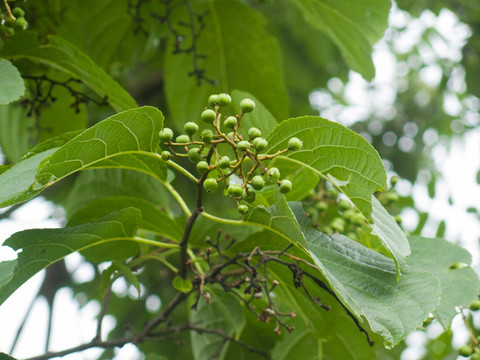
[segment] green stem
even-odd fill
[[[189,217],[191,216],[191,214],[190,210],[179,193],[175,190],[171,184],[167,182],[163,182],[163,184],[172,195],[177,201],[188,218]]]
[[[138,238],[137,236],[132,239],[136,242],[145,244],[150,245],[161,248],[177,248],[180,246],[177,244],[168,243],[152,240],[139,237]]]
[[[177,170],[179,172],[186,176],[189,179],[196,184],[198,183],[198,179],[188,171],[181,166],[174,162],[170,160],[166,161],[166,164]]]

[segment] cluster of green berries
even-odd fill
[[[459,348],[459,355],[464,356],[462,357],[467,357],[471,360],[480,360],[480,335],[476,340],[464,345]],[[469,306],[469,309],[473,311],[479,311],[480,309],[480,300],[476,297]]]
[[[24,30],[28,27],[28,23],[25,18],[25,12],[21,7],[17,7],[12,10],[12,16],[6,16],[2,14],[2,18],[6,20],[0,24],[0,37],[5,38],[3,39],[8,39],[13,37],[15,33],[15,29],[20,29]]]
[[[218,189],[219,183],[224,182],[227,194],[237,202],[238,210],[242,215],[248,212],[247,204],[255,201],[257,191],[261,190],[267,185],[277,185],[281,193],[288,193],[292,188],[292,182],[287,179],[282,179],[279,169],[275,167],[266,167],[264,163],[286,152],[300,150],[303,145],[302,141],[295,137],[290,138],[285,149],[280,150],[273,154],[267,154],[268,142],[263,136],[261,129],[256,127],[249,128],[245,134],[241,132],[241,124],[243,116],[255,110],[255,103],[252,99],[246,98],[240,101],[241,114],[222,116],[221,111],[232,103],[232,99],[227,93],[211,95],[208,100],[208,107],[203,110],[200,116],[200,121],[208,127],[202,131],[196,121],[191,121],[184,124],[184,133],[175,137],[173,131],[169,128],[162,129],[159,134],[163,147],[168,149],[161,152],[162,159],[167,161],[175,156],[188,158],[195,166],[205,189],[209,192],[213,192]]]

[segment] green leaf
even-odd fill
[[[56,229],[37,229],[27,230],[15,233],[2,244],[8,246],[15,250],[23,250],[18,255],[17,263],[12,279],[0,288],[0,305],[4,302],[10,295],[35,274],[50,265],[76,251],[82,251],[91,259],[97,261],[120,260],[134,255],[138,248],[133,237],[135,233],[140,213],[137,209],[129,208],[109,215],[96,222],[89,223],[70,228]]]
[[[375,74],[375,69],[371,58],[372,48],[375,43],[380,40],[388,24],[388,19],[391,2],[387,0],[358,0],[354,1],[346,0],[299,0],[293,2],[301,11],[307,23],[314,28],[323,32],[333,41],[340,50],[345,60],[352,70],[359,72],[367,80],[372,80]]]
[[[6,261],[0,262],[0,288],[4,285],[10,281],[14,274],[14,270],[17,264],[17,260],[8,260],[10,261]]]
[[[22,31],[15,36],[14,41],[5,43],[0,55],[11,60],[21,60],[26,59],[35,61],[66,73],[70,76],[80,80],[93,91],[102,98],[108,95],[108,101],[116,111],[121,111],[137,107],[135,100],[119,84],[97,65],[84,53],[64,39],[58,36],[50,35],[48,44],[42,45],[38,43],[37,34],[31,31]]]
[[[345,359],[354,360],[375,359],[375,350],[367,343],[365,334],[361,333],[347,313],[335,299],[307,277],[303,275],[302,280],[312,297],[320,299],[323,304],[330,306],[330,310],[325,310],[315,303],[308,297],[303,289],[294,287],[291,271],[279,264],[269,263],[268,270],[280,284],[275,289],[275,296],[278,302],[283,305],[281,311],[287,313],[295,310],[296,317],[288,322],[296,328],[291,334],[286,334],[282,340],[278,341],[272,353],[273,359],[284,360],[296,358],[301,359],[319,359],[330,360]],[[321,280],[321,274],[309,268],[308,272]]]
[[[32,198],[42,191],[43,187],[35,187],[35,177],[39,164],[46,158],[56,151],[56,149],[51,149],[35,155],[16,164],[4,172],[0,174],[0,207],[3,207],[26,201]]]
[[[278,119],[288,116],[289,102],[284,82],[280,48],[275,38],[267,32],[265,19],[258,13],[241,2],[217,0],[208,2],[196,1],[197,11],[207,13],[204,17],[205,26],[197,40],[197,50],[204,58],[197,58],[197,65],[200,70],[205,70],[205,76],[217,82],[215,86],[205,81],[199,86],[196,77],[191,75],[193,68],[193,52],[174,53],[172,43],[166,53],[165,66],[165,84],[168,106],[173,117],[179,127],[188,119],[197,119],[206,105],[209,95],[239,89],[254,94],[272,113]],[[188,22],[188,13],[177,15],[180,21]]]
[[[166,180],[166,167],[157,156],[152,162],[148,161],[159,142],[158,133],[163,125],[163,116],[159,110],[153,107],[143,107],[126,111],[112,116],[86,130],[61,147],[51,156],[46,159],[40,164],[36,179],[43,185],[50,184],[74,172],[90,167],[123,167],[136,169],[146,172],[152,172],[151,166],[159,164],[162,171],[161,176]]]
[[[359,319],[364,318],[374,332],[379,333],[383,337],[385,347],[391,348],[419,326],[437,306],[440,298],[440,283],[431,273],[412,267],[406,266],[399,282],[396,281],[396,267],[393,260],[341,235],[334,235],[330,237],[312,228],[303,228],[306,239],[312,258],[337,295],[342,301]]]
[[[114,261],[112,264],[112,267],[125,277],[135,288],[137,291],[139,299],[141,295],[141,289],[140,284],[137,277],[136,276],[129,267],[125,265],[118,261]]]
[[[227,335],[235,337],[242,331],[246,323],[244,311],[238,299],[232,294],[228,293],[223,290],[217,290],[210,288],[204,290],[209,292],[211,296],[209,304],[202,296],[196,310],[192,311],[190,318],[190,323],[198,327],[221,331]],[[221,354],[217,357],[222,358],[227,349],[224,339],[217,334],[203,333],[192,331],[190,333],[193,352],[193,358],[196,360],[204,360],[211,359],[214,354]]]
[[[4,353],[0,353],[0,360],[16,360],[16,358],[14,358]]]
[[[0,59],[0,78],[2,82],[0,89],[0,105],[4,105],[10,103],[19,99],[25,92],[25,88],[24,81],[20,74],[18,70],[11,62],[6,60]]]
[[[193,285],[191,281],[187,279],[184,279],[179,276],[175,276],[172,282],[173,286],[175,289],[184,293],[187,293],[191,291],[193,287]]]
[[[300,151],[290,151],[278,157],[308,167],[324,178],[331,182],[350,198],[362,213],[369,219],[372,210],[371,197],[372,193],[379,190],[383,190],[386,186],[386,173],[380,157],[377,152],[364,138],[341,125],[319,117],[308,116],[284,120],[267,137],[270,146],[269,155],[286,148],[290,137],[297,137],[304,142]]]
[[[440,238],[425,238],[418,236],[410,236],[409,238],[412,254],[407,258],[408,262],[412,267],[427,271],[434,275],[440,280],[441,288],[441,299],[440,303],[434,312],[436,319],[446,328],[450,327],[452,319],[457,313],[455,306],[468,306],[479,293],[480,287],[478,276],[474,270],[469,266],[457,268],[449,268],[453,264],[458,263],[471,264],[471,256],[468,251],[457,245]]]
[[[373,194],[372,197],[372,206],[373,204],[372,213],[373,223],[371,224],[372,234],[377,235],[392,255],[397,269],[397,278],[406,263],[405,259],[410,253],[410,248],[408,240],[403,232],[394,219],[385,209]]]
[[[134,207],[141,211],[142,216],[139,222],[139,228],[163,237],[180,242],[183,234],[183,229],[163,210],[151,203],[140,198],[129,196],[111,196],[90,202],[84,207],[75,212],[68,220],[68,226],[73,226],[88,222],[95,221],[112,212],[120,210],[129,207]]]
[[[10,104],[8,105],[0,105],[0,127],[3,131],[0,131],[0,145],[9,163],[16,163],[20,161],[21,157],[31,146],[31,142],[35,136],[33,130],[35,118],[31,117],[27,117],[25,108],[17,104]]]

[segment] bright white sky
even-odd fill
[[[476,181],[476,172],[480,167],[480,128],[469,132],[462,138],[454,139],[449,152],[443,144],[434,149],[436,166],[444,176],[437,184],[435,200],[431,199],[423,186],[412,186],[402,181],[398,188],[399,192],[412,190],[419,210],[430,211],[431,215],[423,236],[434,236],[438,223],[444,219],[447,223],[446,238],[460,243],[473,253],[475,268],[479,271],[480,257],[479,241],[480,223],[476,215],[465,213],[468,207],[478,207],[480,188]],[[365,119],[372,110],[388,119],[394,116],[390,111],[395,100],[395,90],[392,86],[402,87],[396,74],[402,73],[405,64],[396,63],[395,58],[381,41],[376,47],[374,57],[377,73],[375,80],[375,100],[372,104],[372,91],[367,84],[358,74],[351,73],[349,84],[344,85],[336,78],[329,83],[330,91],[339,92],[345,85],[347,97],[354,106],[344,107],[334,106],[327,92],[312,93],[311,102],[317,105],[322,116],[348,125]],[[432,64],[422,71],[422,79],[433,87],[438,83],[441,69],[433,63],[439,55],[457,61],[461,58],[461,48],[470,30],[458,22],[452,13],[444,11],[437,17],[427,11],[418,19],[410,19],[407,13],[396,11],[390,21],[397,26],[408,24],[406,33],[395,43],[399,50],[407,51],[415,44],[425,27],[432,25],[439,29],[444,39],[432,39],[434,50],[425,49],[419,61]],[[57,295],[53,321],[51,350],[56,351],[88,341],[94,336],[96,326],[95,317],[99,310],[99,303],[91,302],[80,308],[68,289],[62,289]],[[44,274],[39,274],[22,287],[0,307],[0,352],[9,352],[14,335],[32,298],[40,286]],[[39,198],[17,211],[11,219],[0,222],[0,243],[15,232],[30,228],[60,227],[58,220],[49,218],[54,211],[53,206]],[[13,355],[23,358],[37,355],[44,352],[47,315],[47,307],[45,301],[38,301],[34,307],[17,346],[17,350]],[[75,270],[75,279],[79,281],[89,281],[93,275],[92,266],[82,265],[79,255],[67,257],[67,266],[71,271]],[[402,355],[402,360],[417,360],[421,345],[427,340],[420,335],[409,339],[410,349]],[[126,346],[115,355],[117,360],[129,360],[140,359],[134,346]],[[96,359],[100,351],[93,349],[81,353],[63,357],[67,360]],[[407,210],[403,215],[405,228],[413,230],[417,221],[414,214]],[[0,246],[0,261],[15,258],[15,253],[9,248]],[[454,115],[459,109],[458,99],[452,97],[447,103],[446,111]],[[461,70],[451,87],[456,92],[464,86]],[[115,284],[117,293],[127,296],[128,291],[126,283],[119,282]],[[465,333],[457,325],[458,333],[456,343],[460,346],[465,340]],[[115,324],[113,317],[106,317],[104,331],[111,329]],[[473,123],[479,123],[478,115],[471,114]],[[160,306],[158,299],[152,299],[154,309]],[[453,206],[448,203],[448,196],[453,198]],[[413,144],[404,141],[407,148]]]

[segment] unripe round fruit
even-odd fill
[[[248,212],[248,206],[242,204],[238,206],[238,212],[243,215],[247,214]]]
[[[248,131],[248,135],[250,139],[254,139],[260,137],[262,135],[261,130],[255,127],[251,127]]]
[[[213,139],[213,134],[212,130],[208,129],[206,129],[202,131],[201,136],[202,139],[205,143],[210,144]]]
[[[229,139],[233,139],[234,135],[234,132],[229,132],[227,135],[227,136]]]
[[[399,197],[397,193],[393,192],[389,192],[385,194],[385,200],[390,203],[394,203],[398,201],[399,199]]]
[[[205,109],[201,114],[201,119],[206,122],[210,124],[211,124],[215,121],[216,117],[216,114],[214,110],[210,109]]]
[[[362,214],[358,213],[356,213],[352,218],[352,222],[356,225],[360,225],[364,224],[365,220],[365,219]]]
[[[229,157],[228,156],[224,156],[218,161],[218,165],[221,169],[225,169],[229,167],[230,165],[230,161],[231,161]]]
[[[279,180],[280,176],[280,172],[278,168],[274,167],[271,167],[267,172],[267,181],[271,183],[274,183]]]
[[[253,111],[255,107],[255,102],[252,100],[248,98],[244,98],[246,99],[241,100],[240,105],[241,111],[244,113],[248,113]]]
[[[265,185],[265,180],[263,180],[263,176],[259,175],[255,175],[252,179],[252,187],[256,190],[262,190]]]
[[[470,305],[469,304],[469,308],[473,311],[477,311],[480,310],[480,300],[476,299],[474,299]]]
[[[172,140],[173,138],[173,131],[169,128],[164,128],[160,131],[159,136],[161,141],[164,142],[168,142]]]
[[[191,161],[194,163],[196,163],[202,160],[202,156],[201,152],[199,148],[193,148],[188,151],[188,155],[187,155],[190,161]]]
[[[188,122],[184,124],[184,131],[189,135],[193,135],[197,132],[199,128],[197,124],[193,122]]]
[[[396,223],[400,225],[402,222],[402,217],[400,215],[396,215],[395,218]]]
[[[320,212],[327,211],[328,209],[328,203],[324,201],[319,201],[315,204],[315,208]]]
[[[180,135],[178,136],[177,136],[175,141],[176,143],[180,143],[184,144],[190,142],[190,139],[188,135]]]
[[[209,192],[213,192],[217,190],[218,186],[216,179],[212,178],[206,178],[203,184],[205,189]]]
[[[167,161],[170,159],[171,155],[172,154],[168,151],[162,151],[161,156],[162,160]]]
[[[302,148],[303,144],[303,142],[299,139],[295,137],[293,137],[289,139],[288,144],[288,149],[294,151],[299,150]]]
[[[207,172],[208,170],[208,166],[209,166],[207,162],[202,160],[203,161],[199,161],[196,166],[197,171],[202,174]]]
[[[250,190],[248,193],[244,190],[242,194],[242,199],[250,203],[254,202],[256,198],[256,194],[255,192]]]
[[[14,25],[22,29],[26,29],[28,25],[28,23],[25,19],[24,17],[18,17],[15,22]]]
[[[20,18],[25,16],[25,12],[22,8],[18,7],[17,7],[12,10],[12,13],[15,17]]]
[[[459,354],[462,356],[467,357],[471,355],[473,351],[472,347],[469,345],[464,345],[459,348]]]
[[[219,104],[222,106],[226,106],[230,105],[231,101],[231,96],[226,93],[222,93],[224,94],[219,94]]]
[[[228,194],[233,197],[236,198],[236,197],[240,197],[242,196],[243,190],[241,186],[236,184],[230,184],[228,187]]]
[[[338,206],[339,210],[344,211],[348,210],[350,207],[350,203],[344,199],[340,199],[338,203]]]
[[[247,141],[242,140],[237,143],[237,149],[242,152],[248,150],[250,146],[250,143]]]
[[[473,353],[470,358],[470,360],[480,360],[480,353],[475,352],[477,353]]]
[[[208,100],[208,103],[210,107],[214,107],[219,104],[219,95],[215,94],[211,94]]]
[[[268,141],[263,138],[258,137],[254,139],[252,143],[255,148],[258,151],[256,152],[261,152],[265,150],[268,146]]]
[[[223,124],[224,126],[224,127],[232,129],[237,125],[237,121],[236,117],[232,116],[230,116],[226,118]]]
[[[335,217],[330,224],[330,227],[335,231],[340,232],[340,233],[344,231],[345,227],[345,222],[342,218],[338,217]]]
[[[291,181],[284,179],[286,180],[282,180],[279,187],[280,192],[284,194],[290,192],[292,188],[292,184]]]
[[[5,30],[8,35],[10,38],[14,36],[15,32],[15,30],[14,29],[10,27],[6,27]],[[8,24],[9,24],[9,22],[5,23]]]

